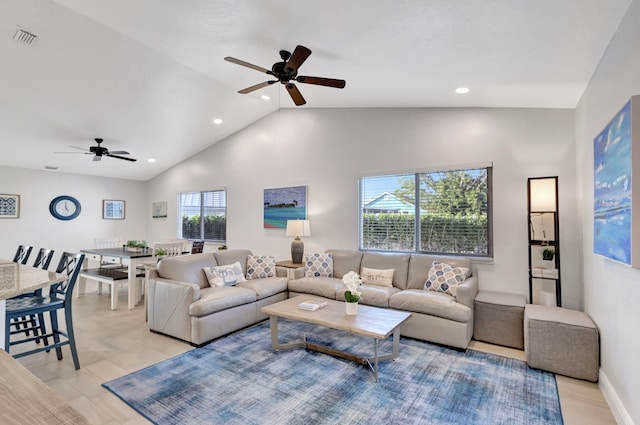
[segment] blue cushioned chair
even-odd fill
[[[27,317],[17,318],[12,321],[12,325],[16,327],[16,330],[20,330],[21,324],[25,329],[22,330],[28,337],[30,329],[33,329],[34,335],[38,336],[38,327],[42,334],[46,334],[45,324],[43,318],[43,314],[39,314],[39,316],[33,315]],[[34,262],[33,267],[47,270],[53,257],[54,250],[50,249],[41,248],[38,253]],[[35,291],[23,294],[15,298],[18,298],[36,296],[42,296],[42,288]],[[39,338],[36,343],[40,342]],[[36,326],[37,322],[40,326]],[[35,321],[39,318],[38,322]]]
[[[45,341],[44,346],[16,354],[12,357],[18,358],[55,348],[58,360],[63,359],[61,347],[65,345],[70,346],[74,364],[76,371],[80,368],[75,341],[72,317],[72,306],[73,292],[84,258],[84,254],[75,254],[64,251],[55,272],[67,275],[67,280],[62,283],[51,285],[49,296],[38,296],[18,298],[13,298],[6,301],[5,348],[8,353],[11,346],[34,341],[42,337]],[[20,317],[43,314],[50,312],[51,332],[40,336],[28,337],[14,341],[10,341],[10,336],[24,333],[24,329],[17,331],[10,331],[12,319]],[[64,310],[66,326],[66,333],[59,328],[57,314],[58,310]],[[53,344],[49,344],[47,337],[53,338]],[[38,324],[30,330],[41,329]]]

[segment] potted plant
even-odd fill
[[[344,275],[342,280],[345,285],[347,289],[344,293],[345,300],[346,314],[349,315],[356,315],[357,313],[358,302],[362,294],[358,291],[358,287],[362,284],[362,280],[358,274],[353,271],[351,271]]]
[[[549,269],[553,269],[555,265],[554,262],[555,250],[551,248],[545,248],[542,252],[542,261],[544,268]]]
[[[226,250],[227,248],[226,244],[224,244],[220,246],[219,245],[217,249],[220,250]]]
[[[127,250],[133,252],[141,252],[148,247],[146,241],[142,240],[138,241],[139,240],[128,240],[127,243]]]

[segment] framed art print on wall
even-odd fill
[[[103,200],[103,219],[125,219],[125,200]]]
[[[157,202],[153,202],[152,205],[152,218],[166,218],[167,216],[167,202],[165,201],[161,201]]]
[[[636,128],[640,123],[640,96],[633,96],[613,118],[594,140],[594,253],[623,264],[638,268],[640,267],[640,172],[633,172],[640,169],[640,131]]]
[[[20,206],[20,195],[4,194],[0,194],[0,218],[19,218]]]
[[[268,189],[264,189],[264,228],[280,228],[285,229],[287,220],[306,219],[307,186],[297,186],[291,187]]]

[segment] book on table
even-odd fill
[[[308,300],[298,304],[298,308],[305,310],[314,311],[319,309],[328,305],[329,304],[325,301],[320,301]]]

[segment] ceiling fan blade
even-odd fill
[[[305,104],[306,102],[302,95],[296,86],[292,83],[288,83],[287,85],[286,83],[286,88],[289,94],[296,105],[296,106],[300,106]]]
[[[95,155],[94,155],[93,159],[91,160],[95,162],[97,161],[101,161],[102,157],[103,156]]]
[[[103,154],[106,156],[119,159],[125,160],[133,162],[136,162],[137,160],[133,158],[124,157],[122,156],[114,155],[111,153],[105,153],[107,154]]]
[[[285,66],[285,69],[293,71],[297,71],[297,70],[311,54],[311,50],[303,46],[298,45],[289,59]]]
[[[268,81],[254,85],[238,91],[238,93],[243,94],[247,94],[254,91],[262,88],[275,83],[279,81],[276,80],[271,80],[273,81]]]
[[[247,62],[231,57],[225,57],[224,60],[235,64],[250,68],[258,71],[261,72],[269,74],[271,73],[271,71],[267,69]]]
[[[89,150],[85,148],[74,146],[68,146],[75,149],[83,150],[81,151],[89,152]]]
[[[90,153],[88,152],[67,152],[57,151],[52,153],[57,154],[79,154]]]
[[[327,78],[307,76],[300,76],[295,79],[301,83],[311,84],[332,87],[339,88],[343,88],[347,85],[345,80]]]
[[[129,155],[129,152],[125,151],[110,151],[108,152],[111,156],[111,154],[122,155]]]

